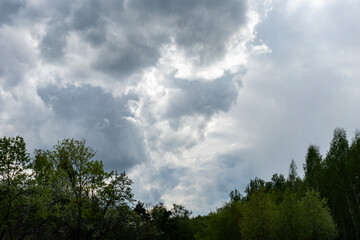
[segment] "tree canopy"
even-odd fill
[[[59,142],[50,150],[37,149],[32,158],[27,151],[24,139],[20,137],[0,137],[0,239],[158,239],[162,240],[173,239],[338,239],[360,239],[360,132],[357,130],[350,144],[344,129],[336,128],[326,156],[322,157],[318,146],[312,144],[308,148],[303,166],[305,175],[302,179],[298,174],[295,161],[291,160],[287,177],[281,174],[274,174],[270,181],[257,178],[250,180],[243,196],[237,189],[230,192],[228,201],[217,209],[204,216],[193,217],[192,212],[181,205],[175,203],[170,209],[161,202],[153,206],[134,199],[131,187],[133,181],[123,172],[105,171],[103,161],[95,159],[96,151],[86,145],[86,140],[65,139]]]

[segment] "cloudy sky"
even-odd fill
[[[85,138],[89,146],[98,151],[97,158],[103,160],[106,170],[126,171],[134,181],[133,190],[137,199],[154,204],[161,201],[169,205],[173,203],[183,204],[196,214],[205,214],[227,201],[229,192],[236,188],[242,191],[250,180],[256,176],[269,180],[274,172],[287,174],[291,159],[295,160],[301,173],[307,146],[317,144],[325,156],[335,127],[346,128],[350,140],[356,128],[360,128],[360,4],[355,0],[267,0],[225,0],[75,0],[52,1],[46,0],[0,0],[0,136],[24,136],[30,153],[36,148],[51,149],[56,142],[65,138]]]

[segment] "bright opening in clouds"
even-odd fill
[[[66,138],[85,138],[88,145],[97,150],[96,158],[103,160],[106,169],[126,171],[134,182],[133,189],[136,199],[154,204],[161,201],[169,205],[173,203],[183,204],[197,214],[205,214],[227,200],[229,192],[234,189],[244,190],[250,178],[258,177],[269,179],[274,172],[286,174],[292,158],[301,169],[307,147],[311,144],[318,144],[324,154],[327,149],[334,127],[343,127],[351,134],[360,124],[360,30],[360,5],[354,0],[308,1],[180,0],[109,0],[72,1],[0,0],[0,136],[24,136],[30,152],[37,148],[51,148],[57,141]]]

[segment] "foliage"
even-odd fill
[[[281,174],[274,174],[269,182],[259,178],[252,179],[246,187],[244,196],[236,189],[229,194],[229,201],[215,211],[203,216],[191,217],[192,212],[186,209],[184,205],[174,204],[170,210],[162,202],[152,207],[134,199],[131,187],[132,181],[125,172],[105,171],[102,161],[95,160],[95,151],[86,145],[85,140],[66,139],[57,143],[52,150],[36,150],[32,159],[27,152],[25,142],[21,137],[0,138],[0,239],[142,239],[146,240],[189,239],[203,240],[226,239],[360,239],[360,132],[356,131],[355,136],[350,145],[344,129],[336,128],[325,159],[320,154],[320,149],[315,145],[309,145],[305,159],[303,180],[297,173],[297,169],[294,159],[290,164],[288,178]]]
[[[19,233],[17,229],[23,229],[27,232],[27,225],[24,217],[27,217],[26,210],[28,210],[27,203],[28,205],[27,195],[31,193],[31,189],[28,187],[30,178],[26,171],[29,165],[29,155],[26,151],[26,145],[22,137],[10,138],[5,137],[0,139],[0,225],[0,239],[9,238],[19,238],[27,233]]]

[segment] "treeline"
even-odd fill
[[[52,150],[36,150],[33,158],[27,153],[25,143],[21,137],[11,138],[0,138],[0,239],[167,239],[318,239],[359,239],[360,231],[360,132],[356,132],[354,139],[349,145],[345,130],[336,128],[329,150],[324,158],[320,155],[319,148],[313,145],[309,146],[304,165],[305,176],[301,179],[297,174],[297,167],[293,160],[290,165],[289,174],[286,178],[281,174],[274,174],[271,180],[267,182],[258,178],[251,180],[247,187],[243,197],[237,189],[230,193],[230,200],[215,211],[205,216],[190,217],[192,213],[183,206],[174,204],[170,210],[160,203],[154,206],[147,206],[143,203],[134,199],[131,188],[132,180],[124,173],[106,172],[101,161],[93,160],[95,151],[85,145],[85,140],[66,139],[56,144]]]
[[[345,129],[336,128],[326,156],[322,157],[318,147],[314,145],[309,146],[303,167],[305,175],[303,179],[298,176],[295,162],[291,161],[288,178],[275,173],[270,181],[266,182],[261,179],[256,178],[249,183],[245,191],[246,196],[241,196],[237,190],[230,192],[230,201],[216,211],[203,218],[204,226],[196,235],[197,239],[360,239],[360,132],[356,131],[353,139],[349,145]]]

